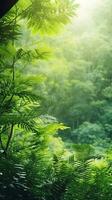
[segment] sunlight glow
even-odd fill
[[[101,0],[76,0],[76,3],[80,4],[79,5],[78,16],[79,18],[83,18],[84,17],[85,19],[92,10],[93,9],[99,4]]]

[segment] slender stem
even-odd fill
[[[13,135],[14,125],[12,123],[10,133],[8,138],[6,146],[4,151],[6,155],[7,155],[7,154],[11,140]]]
[[[15,68],[16,56],[14,56],[12,66],[12,68],[13,72],[12,70],[13,75],[12,79],[13,83],[14,86],[15,74]],[[15,7],[16,11],[14,19],[13,32],[14,33],[17,20],[18,14],[18,10],[16,5]],[[14,46],[15,45],[15,41],[13,39],[12,41],[12,45]]]
[[[13,93],[9,101],[11,102],[13,98],[14,94],[15,80],[15,70],[16,56],[13,57],[12,68],[12,79],[13,89]],[[8,138],[5,149],[4,153],[5,153],[6,156],[10,145],[10,144],[13,134],[14,129],[14,125],[12,122],[10,132]],[[17,6],[15,6],[16,10],[16,12],[14,20],[13,33],[15,28],[15,27],[17,19],[17,13],[18,9],[17,11]],[[14,47],[14,40],[12,40],[12,44]]]
[[[6,145],[3,145],[2,138],[2,133],[1,131],[0,137],[0,141],[1,147],[4,152],[4,156],[7,157],[7,155],[9,148],[13,135],[14,129],[14,125],[12,121],[12,124],[10,126],[10,131],[7,137],[7,140]],[[17,60],[16,59],[16,54],[13,58],[12,63],[12,67],[11,65],[12,69],[12,87],[13,91],[11,96],[8,102],[8,106],[10,104],[14,96],[15,81],[15,64]],[[15,6],[16,10],[15,15],[13,21],[14,25],[13,23],[13,33],[15,30],[16,23],[17,21],[18,13],[17,6]],[[13,40],[12,39],[12,43],[13,47],[15,45],[15,41]],[[4,101],[6,97],[2,100]]]
[[[16,60],[15,56],[14,56],[12,64],[12,80],[14,86],[15,74],[15,66]]]
[[[2,139],[2,134],[6,132],[9,128],[8,128],[5,126],[3,126],[2,130],[0,132],[0,141],[1,147],[4,152],[5,148],[5,144],[4,146]]]
[[[5,95],[2,100],[1,104],[3,104],[7,96],[8,95]]]
[[[0,132],[0,142],[2,150],[4,151],[4,146],[2,140],[2,134]]]

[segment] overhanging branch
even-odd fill
[[[0,18],[2,18],[12,7],[16,4],[18,0],[0,0]]]

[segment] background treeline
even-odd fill
[[[77,200],[111,200],[112,198],[112,129],[112,65],[111,16],[112,4],[110,0],[104,0],[100,5],[91,12],[91,17],[86,21],[80,21],[75,15],[75,19],[72,18],[77,12],[78,8],[74,1],[68,0],[46,0],[42,1],[38,0],[34,0],[30,1],[20,0],[12,10],[0,20],[0,200],[7,200]],[[72,20],[72,24],[65,26]]]

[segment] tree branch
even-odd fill
[[[12,7],[16,4],[18,0],[0,0],[0,18],[2,18]]]

